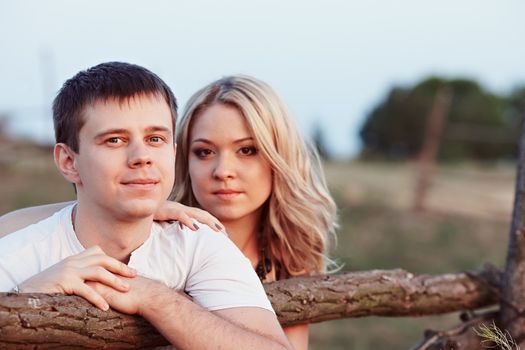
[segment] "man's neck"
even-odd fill
[[[96,245],[100,246],[106,254],[125,263],[127,263],[132,252],[144,243],[150,234],[153,221],[153,217],[144,218],[133,220],[120,220],[116,219],[106,212],[102,211],[90,210],[77,203],[73,211],[72,220],[75,233],[79,241],[86,249]]]

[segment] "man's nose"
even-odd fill
[[[148,146],[141,142],[137,142],[130,145],[129,150],[128,161],[128,165],[132,168],[134,168],[152,164],[152,160],[150,152]]]

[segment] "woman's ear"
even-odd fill
[[[55,163],[57,167],[65,179],[70,182],[74,184],[80,184],[80,177],[78,172],[76,168],[76,157],[78,156],[70,147],[63,143],[57,143],[54,148],[54,157]]]

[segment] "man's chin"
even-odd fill
[[[119,216],[121,219],[133,221],[134,220],[140,220],[149,218],[153,219],[153,217],[159,206],[158,202],[148,201],[133,201],[127,203],[122,209]]]

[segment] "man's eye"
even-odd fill
[[[159,136],[153,136],[149,138],[150,142],[157,143],[159,143],[163,141],[163,139]]]
[[[250,147],[243,147],[239,149],[239,152],[243,155],[253,155],[257,154],[257,148],[253,146],[248,146]]]
[[[118,137],[111,137],[106,140],[106,143],[111,144],[118,144],[123,141]]]

